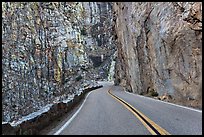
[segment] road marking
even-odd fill
[[[122,104],[137,117],[148,130],[152,135],[170,135],[170,133],[169,133],[164,129],[162,128],[158,125],[143,114],[131,105],[122,99],[116,96],[109,91],[112,89],[108,90],[109,95],[110,95],[115,99]]]
[[[154,99],[154,98],[147,97],[140,95],[128,92],[125,90],[124,89],[125,92],[132,95],[137,96],[148,99],[160,102],[168,104],[174,106],[181,107],[182,108],[191,110],[202,113],[202,110],[199,110],[188,107],[183,106],[175,104],[168,102],[163,101]]]
[[[79,113],[86,101],[86,100],[90,94],[90,93],[94,91],[94,90],[90,92],[89,92],[85,99],[80,107],[70,119],[61,127],[58,131],[54,133],[54,135],[58,135],[68,126],[77,115]]]

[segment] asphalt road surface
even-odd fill
[[[81,106],[70,119],[66,121],[66,123],[55,131],[54,135],[120,135],[142,135],[161,134],[184,135],[202,135],[202,111],[197,111],[193,109],[188,109],[184,107],[173,105],[138,95],[125,92],[123,90],[121,87],[115,86],[111,83],[106,82],[102,82],[104,87],[90,92]]]

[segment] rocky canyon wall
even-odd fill
[[[111,20],[112,16],[112,7],[110,3],[90,2],[17,2],[3,2],[2,5],[2,117],[3,121],[10,121],[17,120],[21,117],[29,114],[38,110],[42,107],[54,101],[60,101],[72,97],[77,94],[85,87],[94,83],[93,81],[100,77],[97,72],[100,71],[104,74],[102,78],[107,78],[108,74],[103,73],[109,69],[111,63],[109,58],[114,50],[114,39],[110,39],[112,35]],[[104,59],[100,59],[102,55]],[[100,62],[97,64],[94,62]]]
[[[148,93],[148,90],[154,90],[161,95],[167,93],[180,100],[197,100],[197,106],[201,106],[202,98],[202,2],[135,2],[119,3],[113,3],[114,17],[116,17],[115,25],[116,33],[116,38],[118,53],[116,68],[115,83],[124,86],[128,90],[140,94]]]
[[[161,95],[167,93],[182,100],[197,100],[198,106],[201,105],[202,96],[202,3],[196,2],[119,2],[114,3],[106,2],[2,2],[2,117],[3,121],[13,121],[38,110],[47,104],[69,98],[77,94],[85,87],[94,83],[94,80],[103,79],[108,79],[112,80],[115,65],[115,84],[120,84],[128,90],[135,93],[144,94],[153,89]]]

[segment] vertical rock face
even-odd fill
[[[115,26],[117,37],[117,43],[118,55],[116,67],[116,76],[115,83],[122,85],[127,88],[126,89],[136,93],[146,93],[149,88],[155,89],[160,95],[167,93],[183,99],[189,98],[201,101],[202,99],[202,44],[202,2],[138,2],[136,3],[114,3],[113,7],[115,16],[117,17]]]
[[[87,55],[93,62],[93,64],[96,68],[96,72],[99,76],[96,78],[107,79],[108,75],[108,71],[110,68],[112,57],[110,57],[114,54],[116,47],[115,49],[115,44],[113,23],[113,19],[112,4],[108,2],[84,2],[83,4],[82,2],[86,15],[85,13],[84,29],[86,32],[84,38],[85,45],[87,50]]]
[[[103,70],[104,71],[108,70],[110,63],[109,58],[113,49],[114,45],[113,39],[108,39],[112,36],[111,19],[112,15],[110,3],[103,3],[89,2],[85,3],[75,2],[21,2],[17,3],[13,2],[3,2],[2,5],[2,74],[2,97],[3,113],[2,117],[3,121],[11,121],[20,117],[28,114],[39,109],[43,106],[56,100],[61,100],[78,93],[76,92],[96,78],[99,68],[106,66]],[[100,57],[102,67],[95,68],[91,57],[96,55]],[[105,52],[109,48],[110,53]],[[101,55],[105,57],[101,60]]]
[[[90,84],[92,80],[101,79],[107,79],[112,80],[115,65],[115,83],[124,86],[128,90],[139,94],[146,93],[149,89],[153,89],[161,95],[167,93],[182,100],[188,99],[192,99],[200,101],[198,105],[201,105],[202,95],[202,44],[202,3],[196,2],[148,2],[126,3],[92,2],[21,2],[17,3],[13,2],[2,2],[2,106],[2,117],[3,121],[12,121],[39,109],[47,104],[57,100],[62,100],[77,93],[82,88]]]

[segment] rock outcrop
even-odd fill
[[[160,95],[164,94],[169,94],[176,98],[179,98],[179,100],[188,101],[188,98],[198,101],[197,106],[202,106],[202,54],[202,2],[150,2],[122,3],[116,2],[113,7],[115,16],[116,18],[115,24],[117,44],[118,56],[116,66],[116,76],[115,83],[124,86],[128,90],[140,94],[148,93],[147,92],[149,88],[153,89]]]
[[[83,88],[96,83],[95,80],[107,79],[111,80],[115,79],[115,85],[120,84],[129,91],[140,94],[168,95],[181,101],[188,102],[193,100],[196,105],[190,105],[201,107],[202,97],[202,2],[196,2],[117,2],[115,3],[107,2],[8,2],[3,2],[2,5],[2,120],[6,122],[11,122],[36,111],[45,106],[56,101],[61,101],[70,97],[78,94]]]
[[[63,100],[74,94],[76,94],[84,87],[94,83],[94,80],[103,78],[107,79],[108,74],[103,72],[108,72],[111,64],[110,57],[114,51],[114,39],[109,39],[113,34],[111,26],[112,20],[112,7],[110,3],[87,2],[83,3],[79,2],[2,2],[2,89],[2,103],[3,107],[2,112],[3,113],[2,117],[3,121],[9,121],[16,120],[38,110],[47,104],[51,103],[56,100]],[[99,62],[96,66],[91,57],[101,57],[95,60]],[[100,70],[104,75],[101,77],[97,74]]]
[[[2,135],[39,135],[39,134],[45,127],[49,126],[51,122],[59,120],[60,118],[72,110],[73,110],[74,107],[78,105],[80,101],[84,98],[87,93],[91,91],[103,87],[100,85],[93,85],[95,86],[85,88],[80,94],[76,95],[77,96],[73,98],[68,100],[64,100],[60,102],[56,102],[52,104],[49,104],[45,106],[36,112],[32,113],[25,117],[24,117],[17,121],[13,121],[12,123],[8,122],[3,122],[2,125]]]

